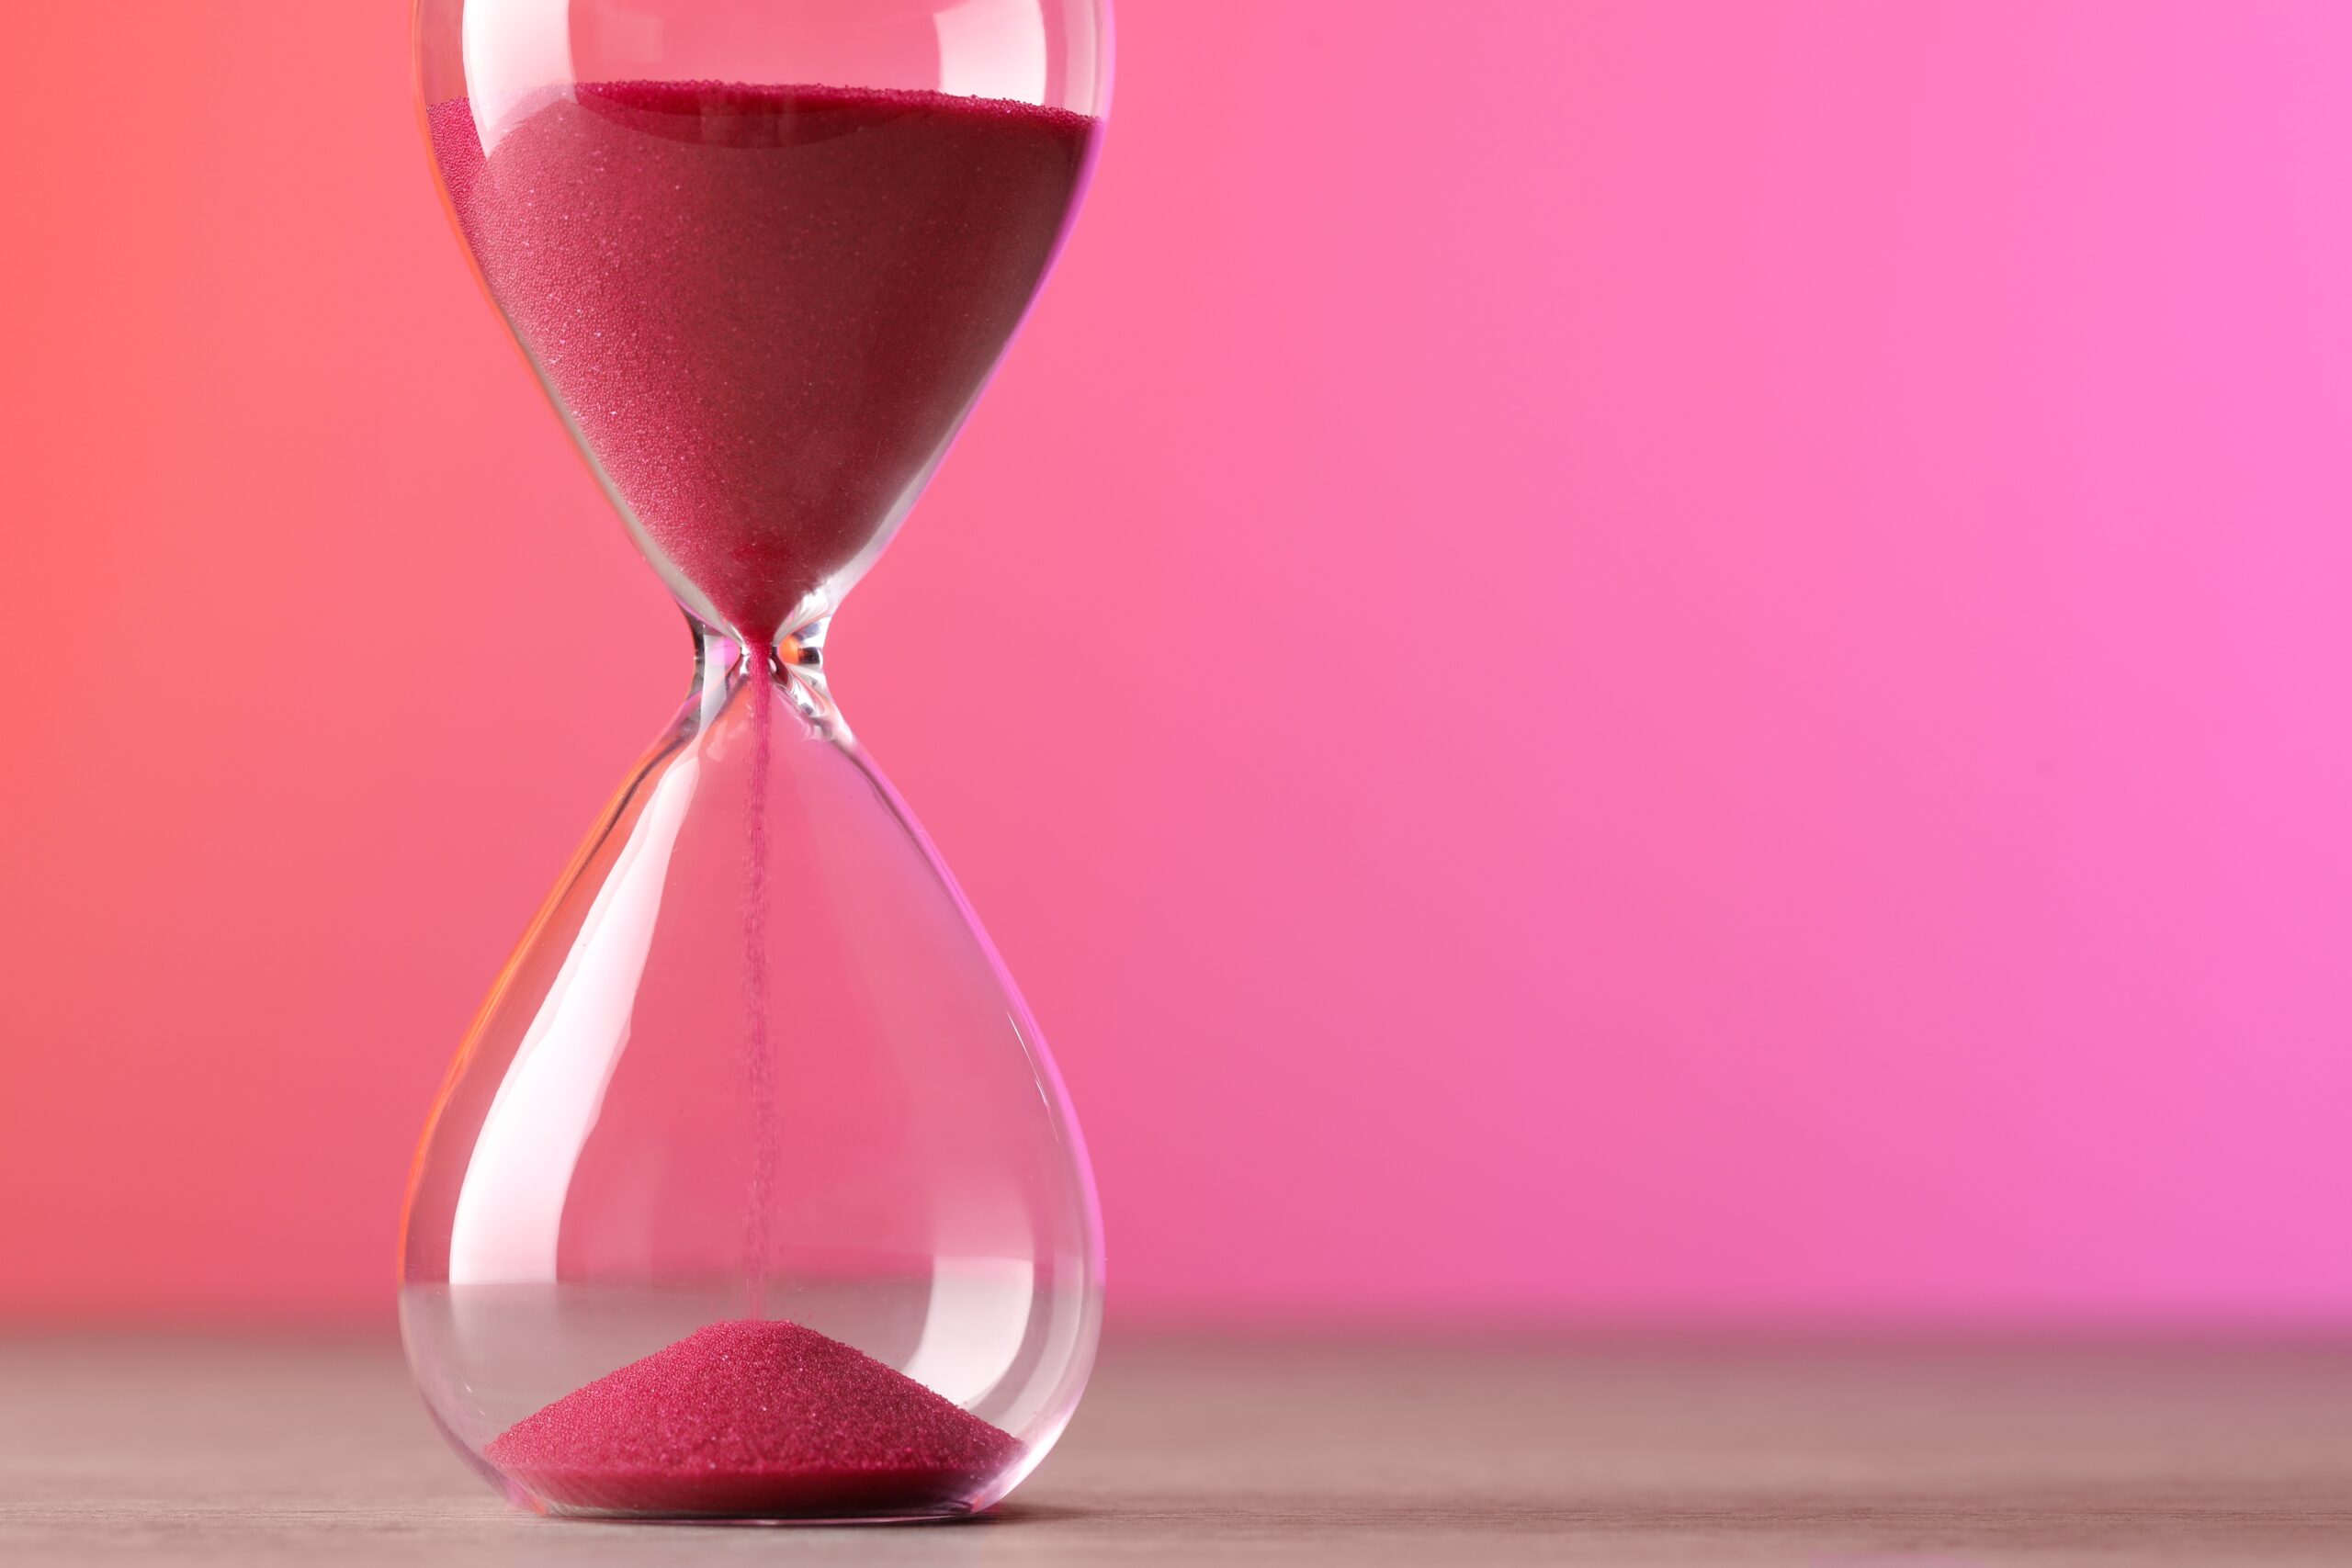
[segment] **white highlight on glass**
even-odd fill
[[[1046,100],[1048,79],[1048,44],[1043,10],[1035,0],[967,0],[933,15],[941,58],[941,90],[947,94],[1043,104]]]
[[[903,1370],[906,1375],[952,1402],[967,1407],[976,1404],[1011,1371],[1027,1336],[1035,1277],[1033,1263],[1021,1258],[941,1258],[935,1261],[928,1314],[915,1350]]]
[[[452,1285],[554,1280],[564,1202],[576,1168],[628,1040],[634,1002],[648,961],[668,870],[700,767],[692,757],[683,759],[663,777],[592,907],[487,1113],[458,1198],[450,1241],[449,1280]]]
[[[567,92],[575,76],[571,38],[571,0],[469,0],[462,18],[461,49],[469,108],[486,157],[519,116],[514,112],[523,100],[547,94],[550,89]]]

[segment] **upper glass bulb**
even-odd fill
[[[928,480],[1025,313],[1064,238],[1091,168],[1108,85],[1108,8],[1091,0],[424,0],[418,35],[428,133],[451,209],[489,290],[649,556],[695,615],[760,642],[827,615],[877,554]]]

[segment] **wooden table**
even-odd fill
[[[848,1529],[620,1526],[546,1521],[514,1513],[459,1467],[427,1426],[394,1354],[381,1344],[22,1340],[0,1342],[0,1563],[483,1563],[1280,1564],[2352,1562],[2352,1349],[2296,1346],[1729,1348],[1114,1342],[1068,1438],[1014,1500],[989,1518],[961,1525]]]

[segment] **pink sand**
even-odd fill
[[[813,1330],[783,1321],[732,1321],[711,1325],[661,1351],[605,1376],[519,1422],[488,1445],[486,1458],[550,1505],[616,1512],[772,1517],[932,1513],[962,1506],[1019,1459],[1018,1440],[877,1360]]]
[[[659,550],[747,637],[772,638],[808,593],[853,561],[903,510],[981,387],[1044,278],[1086,171],[1097,122],[1062,109],[922,92],[631,81],[579,86],[503,127],[487,158],[467,99],[433,105],[428,120],[456,214],[492,291],[612,484]]]

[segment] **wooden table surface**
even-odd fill
[[[2352,1562],[2352,1347],[1736,1348],[1114,1342],[1067,1439],[1010,1504],[987,1519],[951,1526],[839,1528],[651,1527],[545,1521],[513,1512],[461,1468],[429,1427],[390,1348],[332,1343],[0,1340],[0,1563],[488,1563],[1275,1564]]]

